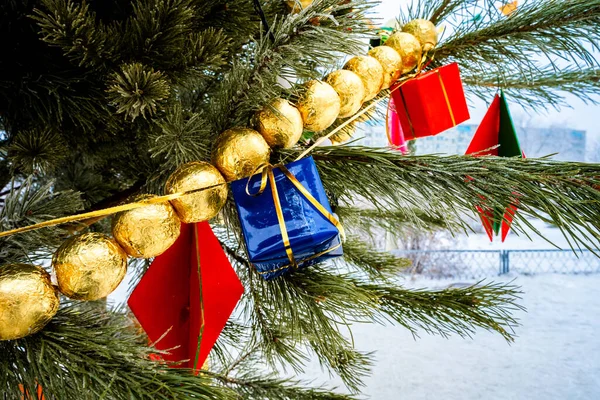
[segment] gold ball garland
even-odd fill
[[[311,80],[305,84],[305,91],[296,105],[302,116],[304,125],[306,129],[316,132],[322,131],[330,126],[335,121],[339,114],[341,105],[339,96],[333,87],[327,83],[316,80]]]
[[[343,68],[352,71],[360,77],[365,87],[365,96],[364,101],[374,98],[379,92],[383,83],[383,68],[376,58],[369,56],[355,56],[346,63]]]
[[[166,183],[165,191],[169,194],[178,193],[220,185],[213,188],[196,192],[170,201],[181,221],[185,223],[194,223],[208,220],[216,216],[227,201],[228,188],[223,177],[216,167],[209,163],[205,162],[191,162],[182,165],[170,176]]]
[[[104,298],[114,291],[126,274],[127,264],[127,256],[124,250],[118,245],[116,241],[106,235],[99,233],[85,233],[71,238],[62,244],[53,256],[52,264],[56,273],[59,289],[63,294],[72,299],[91,301]]]
[[[410,72],[420,63],[422,55],[422,50],[420,42],[411,34],[404,32],[396,32],[390,36],[385,43],[385,45],[391,47],[398,52],[402,59],[403,68],[402,70],[402,74]]]
[[[113,236],[126,253],[133,257],[144,258],[149,258],[157,256],[161,254],[169,248],[176,240],[180,233],[180,220],[172,206],[167,202],[152,204],[142,207],[117,213],[113,219],[112,228],[112,232]],[[136,198],[137,201],[151,198],[157,196],[149,195],[145,195]]]
[[[126,273],[128,255],[146,258],[160,255],[173,244],[179,235],[180,220],[187,223],[199,222],[215,217],[227,200],[228,189],[225,182],[246,177],[257,171],[258,167],[269,162],[271,147],[289,148],[295,145],[301,136],[304,128],[317,132],[325,130],[338,118],[347,118],[359,111],[364,101],[374,98],[380,90],[389,88],[402,74],[412,71],[421,61],[422,53],[429,51],[437,44],[437,31],[434,24],[426,20],[414,20],[389,37],[385,45],[370,50],[367,56],[356,56],[349,60],[342,70],[332,72],[323,81],[313,80],[305,84],[306,88],[295,107],[286,100],[277,98],[255,114],[256,130],[238,127],[227,130],[217,138],[211,157],[214,166],[206,162],[194,162],[182,165],[170,176],[166,184],[166,192],[170,194],[202,189],[215,185],[219,186],[189,194],[167,202],[148,205],[116,214],[113,223],[113,239],[103,234],[89,233],[74,237],[62,244],[53,257],[59,288],[53,286],[47,273],[39,267],[21,264],[0,266],[0,340],[11,340],[37,332],[55,315],[59,306],[58,290],[70,298],[81,300],[96,300],[107,296],[118,286]],[[333,145],[342,144],[353,136],[356,121],[362,121],[362,117],[329,138]],[[313,0],[300,0],[303,9],[311,4]],[[298,2],[287,1],[298,12]]]
[[[410,34],[414,36],[420,43],[422,47],[423,52],[427,52],[434,48],[437,44],[438,40],[437,30],[435,25],[431,21],[423,19],[416,19],[412,20],[402,27],[402,31]]]
[[[270,155],[270,147],[260,133],[252,129],[241,127],[236,127],[222,132],[215,142],[212,154],[212,162],[224,176],[227,181],[231,181],[247,177],[256,172],[256,169],[263,164],[268,163]]]
[[[18,339],[40,331],[55,315],[59,307],[59,297],[58,292],[51,282],[49,274],[40,267],[26,264],[10,264],[0,266],[0,341]]]
[[[365,88],[361,78],[353,72],[348,70],[338,70],[331,73],[325,78],[325,82],[332,86],[340,98],[340,109],[338,117],[341,118],[346,118],[355,114],[360,108],[362,106],[365,95]]]
[[[398,52],[388,46],[383,45],[375,47],[368,52],[368,55],[374,58],[379,62],[383,69],[383,82],[381,88],[381,90],[389,88],[400,76],[403,68],[402,59]]]
[[[256,113],[255,117],[257,130],[271,147],[276,147],[289,148],[294,146],[303,134],[303,121],[300,111],[286,100],[281,98],[277,98],[268,105]]]

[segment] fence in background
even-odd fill
[[[412,265],[408,272],[438,278],[452,277],[473,278],[481,278],[512,273],[528,275],[546,273],[582,274],[600,272],[600,258],[587,249],[575,252],[569,250],[395,250],[394,255],[411,259]]]

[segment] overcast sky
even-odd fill
[[[562,107],[559,111],[551,108],[544,113],[540,113],[536,114],[531,111],[525,111],[515,104],[511,105],[511,111],[515,120],[524,118],[533,117],[532,122],[540,126],[548,126],[557,124],[565,127],[586,130],[590,139],[595,140],[600,140],[600,105],[587,105],[576,97],[568,95],[571,108]],[[405,7],[412,0],[381,0],[381,4],[376,9],[378,14],[379,22],[384,22],[400,14],[401,7]],[[479,123],[483,116],[486,110],[486,104],[482,101],[476,101],[470,109],[472,118],[470,122],[475,123]],[[518,3],[522,4],[528,0],[522,0]]]

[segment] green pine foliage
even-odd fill
[[[332,203],[348,233],[343,261],[316,266],[265,283],[247,261],[232,200],[212,223],[218,237],[244,285],[245,294],[211,354],[209,370],[196,375],[150,360],[153,350],[125,308],[98,303],[64,302],[58,314],[42,332],[19,340],[0,342],[0,391],[8,399],[20,399],[20,383],[32,394],[39,382],[47,399],[352,399],[369,373],[373,356],[354,347],[351,323],[399,324],[414,333],[471,336],[479,329],[494,331],[511,342],[518,323],[511,314],[520,308],[518,287],[483,282],[466,288],[416,290],[403,287],[397,276],[410,262],[374,249],[366,239],[375,232],[441,228],[468,233],[474,205],[484,197],[494,206],[504,207],[518,190],[519,211],[513,226],[518,233],[531,226],[526,217],[536,217],[560,227],[574,248],[596,249],[600,243],[600,165],[534,159],[475,158],[468,156],[404,156],[388,150],[349,146],[317,148],[313,153]],[[61,216],[118,204],[139,193],[162,193],[166,178],[180,163],[209,159],[213,142],[221,131],[238,125],[250,126],[253,113],[276,96],[296,100],[304,80],[319,78],[342,65],[345,56],[366,53],[371,0],[318,0],[298,14],[290,14],[284,1],[260,1],[270,28],[268,33],[251,0],[5,0],[0,8],[0,230],[7,230]],[[599,39],[600,0],[545,0],[529,2],[508,18],[498,13],[497,2],[468,0],[416,1],[401,22],[421,16],[447,28],[428,68],[454,61],[459,62],[468,94],[489,99],[499,87],[523,106],[536,108],[563,105],[561,90],[592,102],[597,99],[600,70],[593,54]],[[87,230],[110,232],[109,219],[71,224],[0,238],[0,264],[18,262],[44,264],[67,236]],[[346,387],[338,390],[288,377],[310,368],[315,359],[327,373],[340,377]],[[298,149],[274,151],[271,163],[291,161],[305,149],[305,142]],[[134,286],[149,266],[148,260],[130,261]],[[366,114],[371,118],[382,118],[380,106]]]

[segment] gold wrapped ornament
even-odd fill
[[[422,55],[422,50],[420,42],[411,34],[404,32],[396,32],[389,37],[385,43],[385,45],[391,47],[398,52],[401,57],[403,67],[402,74],[412,71],[420,63]]]
[[[335,120],[338,116],[340,111],[340,99],[337,93],[332,86],[327,83],[316,80],[311,80],[305,84],[305,90],[298,102],[296,106],[302,115],[304,127],[309,130],[316,132],[322,131],[332,125]]]
[[[24,264],[9,264],[0,267],[0,341],[18,339],[40,331],[55,315],[59,307],[59,296],[56,288],[52,285],[49,274],[40,267]]]
[[[286,3],[289,8],[291,13],[296,14],[310,6],[313,2],[313,0],[287,0]]]
[[[338,117],[341,118],[346,118],[351,116],[358,112],[362,105],[365,94],[365,87],[360,77],[352,71],[346,70],[338,70],[331,73],[325,78],[325,82],[332,86],[337,93],[340,99],[340,109]]]
[[[257,129],[269,146],[288,148],[293,147],[298,141],[302,135],[303,131],[303,123],[300,111],[286,100],[281,98],[277,98],[268,105],[257,112],[255,117]]]
[[[400,76],[403,69],[402,58],[395,49],[385,45],[375,47],[368,52],[368,55],[374,58],[379,62],[383,69],[383,82],[381,88],[381,90],[389,88]]]
[[[351,71],[358,75],[363,82],[365,89],[365,97],[363,101],[369,100],[375,97],[379,92],[383,83],[383,68],[377,59],[370,56],[355,56],[348,61],[344,66],[343,69]]]
[[[194,223],[208,220],[216,216],[227,201],[228,188],[223,177],[216,167],[209,163],[205,162],[191,162],[182,165],[170,176],[166,183],[166,193],[170,194],[183,192],[210,187],[216,185],[220,185],[213,188],[196,192],[170,201],[181,221],[188,223]]]
[[[149,258],[158,256],[168,249],[176,240],[180,233],[180,220],[172,206],[167,201],[117,213],[113,219],[112,228],[113,237],[128,255],[140,258]],[[136,201],[148,199],[157,196],[149,195],[136,197]]]
[[[436,46],[438,42],[438,38],[436,26],[432,22],[428,20],[422,19],[415,19],[410,21],[405,25],[403,26],[402,31],[408,33],[412,35],[420,42],[423,52],[428,52]]]
[[[217,139],[212,152],[212,163],[216,166],[226,179],[227,181],[231,181],[243,178],[255,173],[257,168],[263,164],[268,163],[270,155],[270,148],[268,144],[260,133],[252,129],[241,127],[236,127],[222,132]]]
[[[106,297],[115,290],[125,276],[127,267],[127,255],[117,242],[108,236],[100,233],[85,233],[71,238],[62,244],[53,256],[52,264],[55,271],[60,292],[72,299],[91,301]]]

